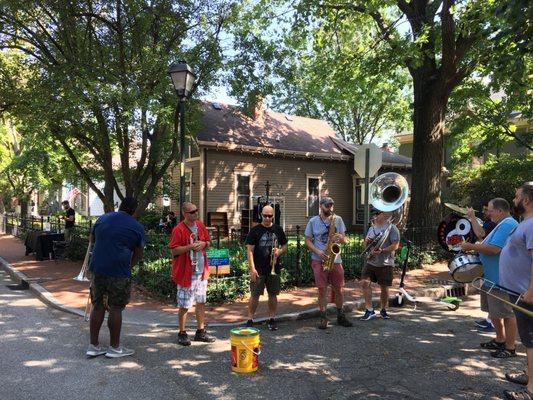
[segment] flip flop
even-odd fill
[[[533,400],[533,393],[529,392],[527,389],[523,391],[504,391],[505,398],[508,400]]]
[[[528,383],[528,376],[526,372],[524,371],[519,371],[521,372],[516,372],[506,373],[505,376],[506,379],[511,382],[514,383],[526,386]]]

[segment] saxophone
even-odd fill
[[[331,221],[329,228],[327,244],[324,252],[327,257],[323,262],[322,266],[324,271],[329,271],[332,269],[336,256],[341,253],[341,248],[340,244],[333,242],[333,237],[336,231],[336,220],[337,216],[334,214],[332,214]]]

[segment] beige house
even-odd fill
[[[360,192],[361,178],[354,172],[354,157],[357,147],[338,138],[335,132],[325,121],[264,111],[258,106],[253,119],[244,115],[238,108],[218,103],[205,102],[204,107],[203,125],[197,133],[197,145],[189,149],[186,164],[187,197],[198,206],[201,219],[209,223],[222,216],[227,222],[228,227],[239,229],[250,223],[251,211],[257,203],[266,200],[267,188],[269,201],[279,205],[279,223],[288,231],[294,231],[297,225],[304,228],[309,218],[318,213],[319,199],[327,194],[335,199],[335,212],[342,217],[349,231],[362,227],[363,211]],[[405,175],[410,175],[411,159],[383,150],[383,165],[379,173],[392,170]],[[176,168],[172,174],[174,182],[179,182],[179,172]],[[173,198],[172,209],[178,209]]]

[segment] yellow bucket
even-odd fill
[[[230,331],[231,351],[231,360],[232,370],[235,372],[244,373],[255,372],[258,368],[258,357],[260,353],[260,333],[259,329],[251,327],[247,327],[245,328],[235,328]]]

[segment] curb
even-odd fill
[[[84,312],[76,308],[70,307],[57,300],[54,296],[38,283],[32,282],[32,278],[28,277],[19,271],[4,259],[0,255],[0,266],[18,283],[24,282],[28,283],[30,291],[44,303],[60,311],[82,317],[84,317]],[[283,314],[276,316],[276,321],[290,321],[301,320],[320,316],[320,311],[318,307],[314,307],[309,309],[297,312]],[[410,292],[413,297],[432,297],[436,298],[444,296],[447,288],[444,286]],[[178,324],[160,323],[148,323],[124,318],[123,324],[146,326],[154,328],[177,328]],[[357,300],[344,302],[344,310],[348,312],[357,311],[362,311],[366,308],[364,300]],[[241,326],[246,323],[246,319],[241,321],[228,323],[206,323],[206,326],[213,327],[230,327]],[[465,284],[465,297],[477,292],[471,285]],[[332,314],[336,312],[336,307],[333,305],[327,305],[327,313]],[[196,320],[190,317],[186,327],[196,327]],[[260,324],[265,322],[270,318],[264,317],[262,318],[254,319],[254,323]],[[396,295],[390,295],[389,300],[395,299]],[[379,301],[378,296],[372,301]]]

